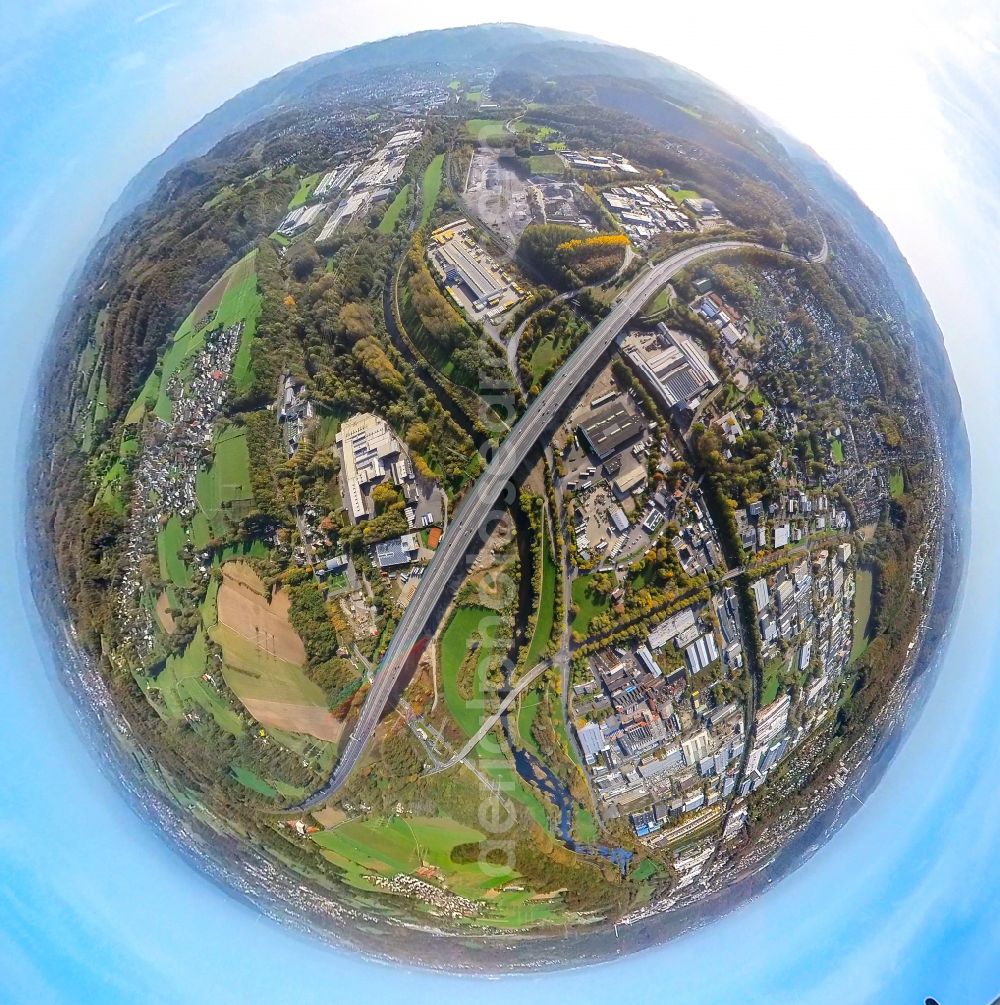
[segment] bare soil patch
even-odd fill
[[[175,622],[169,610],[169,600],[166,591],[162,591],[157,600],[155,607],[155,612],[164,631],[169,635],[175,634],[176,626]]]
[[[223,567],[223,581],[218,594],[218,621],[249,641],[264,653],[300,667],[307,661],[303,642],[287,620],[290,600],[286,591],[279,589],[270,603],[264,595],[265,586],[252,568],[241,562],[228,562]]]
[[[253,717],[264,725],[294,733],[302,733],[333,742],[338,742],[343,731],[344,723],[337,720],[328,709],[316,706],[310,706],[242,697],[241,701]]]

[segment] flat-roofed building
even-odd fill
[[[340,452],[342,475],[344,483],[346,508],[353,524],[365,519],[370,515],[370,489],[390,476],[397,485],[405,478],[412,477],[411,469],[399,442],[386,421],[370,413],[360,413],[345,420],[337,434],[336,441]]]
[[[375,558],[379,568],[384,569],[396,567],[411,563],[416,557],[419,551],[419,542],[414,534],[405,534],[398,538],[375,544]]]
[[[579,430],[589,448],[599,460],[603,461],[617,452],[642,433],[644,427],[642,422],[626,408],[623,400],[619,398],[614,401],[592,411],[580,425]]]
[[[630,332],[619,335],[617,340],[621,350],[653,393],[657,395],[668,409],[691,403],[702,394],[719,383],[719,378],[709,363],[706,355],[689,336],[671,331],[665,324],[660,322],[655,333]]]

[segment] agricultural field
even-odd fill
[[[212,684],[202,679],[207,667],[208,653],[204,632],[198,631],[183,653],[168,657],[163,669],[146,684],[147,693],[152,693],[155,706],[169,719],[181,719],[193,705],[212,715],[221,728],[234,735],[238,735],[244,728],[242,720]]]
[[[337,741],[343,725],[328,711],[328,699],[322,689],[308,678],[304,670],[306,655],[302,641],[289,623],[287,596],[280,593],[269,599],[263,595],[264,586],[250,567],[240,562],[228,562],[222,566],[222,580],[217,599],[217,622],[210,632],[211,638],[222,648],[226,683],[252,716],[264,725],[296,733],[305,733],[321,740]]]
[[[444,154],[437,154],[426,167],[422,180],[421,193],[421,210],[420,225],[425,226],[432,214],[440,192],[443,176]]]
[[[344,870],[346,882],[360,890],[370,891],[372,886],[366,877],[373,873],[386,877],[426,870],[430,877],[437,876],[449,891],[474,901],[487,903],[479,923],[493,926],[515,928],[545,921],[552,915],[552,909],[546,900],[536,899],[526,890],[503,890],[520,875],[510,867],[490,865],[487,869],[478,861],[459,863],[452,861],[451,851],[460,844],[484,842],[486,834],[446,817],[393,817],[387,820],[350,821],[312,835],[312,839],[323,851],[324,857]]]
[[[254,263],[256,252],[251,252],[223,274],[184,321],[173,338],[158,368],[154,370],[126,418],[126,423],[139,421],[150,406],[155,415],[166,422],[172,421],[173,405],[168,393],[171,378],[176,374],[183,379],[187,377],[187,369],[194,354],[204,346],[207,331],[216,325],[229,326],[241,320],[246,324],[235,360],[232,378],[237,391],[246,390],[252,379],[250,368],[250,352],[261,308]]]
[[[240,506],[252,499],[249,469],[249,456],[245,429],[231,424],[217,435],[215,440],[213,461],[207,469],[198,472],[196,480],[196,493],[201,512],[196,516],[193,531],[203,540],[206,529],[212,536],[223,537],[226,531],[226,512],[232,512],[236,516]]]
[[[188,542],[184,526],[179,516],[173,514],[157,534],[157,547],[160,575],[161,579],[181,588],[188,588],[191,584],[190,573],[180,553]]]

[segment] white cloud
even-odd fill
[[[180,2],[169,2],[139,15],[134,18],[133,24],[138,25],[172,10],[180,6]]]

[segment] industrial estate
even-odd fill
[[[767,143],[735,147],[751,118],[700,81],[648,122],[627,77],[594,89],[583,44],[548,58],[544,39],[517,42],[518,62],[472,58],[442,35],[440,59],[353,71],[242,131],[162,183],[136,220],[115,227],[87,268],[52,384],[57,465],[47,474],[55,570],[79,640],[99,666],[101,686],[153,787],[183,810],[193,831],[250,845],[270,863],[253,880],[313,917],[352,918],[377,941],[380,922],[489,940],[615,931],[706,902],[765,867],[847,790],[881,728],[896,717],[929,623],[947,518],[938,430],[906,310],[881,264]]]

